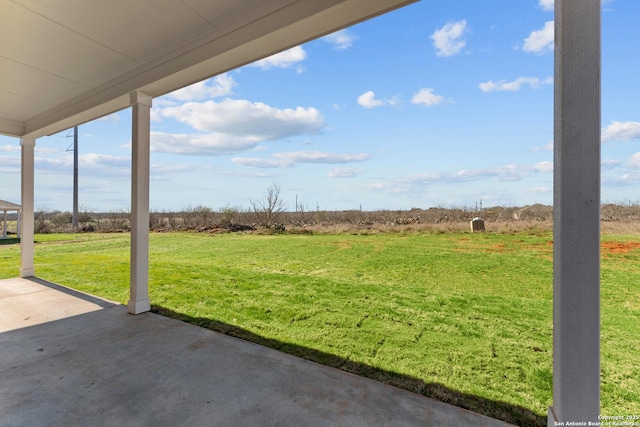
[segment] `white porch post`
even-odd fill
[[[600,408],[600,165],[601,102],[600,97],[601,43],[601,0],[555,0],[555,15],[554,202],[553,373],[553,406],[549,411],[548,423],[576,421],[597,421]]]
[[[151,310],[148,292],[149,240],[149,194],[150,130],[150,110],[152,103],[152,98],[145,94],[139,92],[131,93],[132,117],[132,173],[131,214],[131,247],[130,270],[130,298],[128,304],[129,313],[137,314]]]
[[[22,215],[20,253],[21,258],[20,273],[20,277],[31,277],[35,275],[34,264],[34,158],[35,138],[22,137],[21,142],[21,195]]]

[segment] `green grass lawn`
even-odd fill
[[[546,425],[546,413],[552,397],[552,241],[551,232],[531,231],[512,234],[485,233],[337,235],[269,235],[172,233],[151,235],[150,297],[155,311],[385,382],[520,425]],[[602,285],[602,415],[640,414],[640,249],[627,243],[640,241],[640,236],[603,236]],[[123,303],[128,300],[129,234],[83,234],[79,235],[37,235],[36,270],[38,277]],[[19,261],[18,246],[1,246],[0,251],[0,277],[17,277]]]

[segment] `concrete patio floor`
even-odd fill
[[[0,426],[11,426],[257,426],[508,426],[508,424],[371,380],[308,361],[255,344],[152,313],[130,316],[124,306],[37,279],[0,279]]]

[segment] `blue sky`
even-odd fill
[[[308,210],[427,208],[433,206],[473,206],[482,199],[484,205],[521,206],[534,203],[552,204],[553,72],[553,0],[425,0],[155,100],[152,111],[151,202],[152,210],[176,210],[200,204],[215,209],[231,206],[248,209],[251,199],[259,200],[272,183],[276,182],[289,209],[294,211],[296,198]],[[640,201],[640,69],[637,48],[640,37],[640,3],[636,0],[610,0],[603,3],[602,128],[602,201],[620,203]],[[80,126],[80,206],[92,212],[130,209],[130,109]],[[64,132],[36,141],[36,207],[51,210],[72,210],[72,132]],[[0,137],[0,199],[19,202],[19,139]]]

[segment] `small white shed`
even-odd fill
[[[3,214],[2,219],[2,233],[0,237],[6,238],[8,233],[8,212],[16,212],[16,231],[17,237],[20,237],[20,222],[21,206],[4,200],[0,200],[0,210]]]

